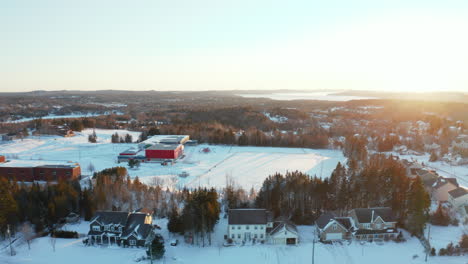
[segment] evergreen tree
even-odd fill
[[[164,256],[165,252],[164,241],[163,237],[161,235],[157,234],[154,238],[152,242],[149,246],[146,252],[148,257],[154,259],[160,259]]]
[[[430,203],[430,198],[424,187],[420,178],[416,177],[411,183],[408,196],[407,205],[407,213],[408,217],[405,225],[408,231],[414,235],[422,235],[425,226],[428,219],[428,214]]]

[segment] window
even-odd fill
[[[254,238],[257,239],[257,234],[256,235],[255,233]]]
[[[241,237],[240,233],[239,235],[238,233],[238,239],[242,238]]]
[[[135,246],[136,244],[136,240],[132,239],[130,241],[129,239],[129,243],[131,246]]]
[[[253,228],[256,230],[259,228],[256,226]]]
[[[56,176],[57,174],[56,170],[55,172],[54,170],[52,173],[53,176]]]
[[[232,226],[231,229],[234,230],[235,228],[235,226]]]
[[[122,232],[122,227],[119,227],[119,232]]]
[[[262,230],[265,228],[262,226],[259,228]]]
[[[336,224],[335,223],[332,227],[332,230],[337,230],[338,229]]]
[[[247,224],[246,229],[246,230],[250,230],[248,229],[250,228]]]
[[[238,226],[238,230],[242,229],[241,228],[241,226]]]
[[[234,233],[233,235],[232,233],[231,238],[234,239],[235,237]]]
[[[108,231],[109,230],[109,226],[104,226],[104,231]]]
[[[94,225],[96,226],[92,226],[92,230],[95,231],[100,231],[100,226]]]
[[[260,234],[260,238],[263,239],[263,234]]]

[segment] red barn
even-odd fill
[[[0,163],[2,163],[6,161],[6,160],[5,156],[1,155],[0,156]]]
[[[145,155],[147,160],[157,160],[172,159],[176,159],[180,157],[183,153],[184,148],[183,145],[179,144],[156,144],[149,147],[145,150]]]

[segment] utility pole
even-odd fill
[[[428,226],[428,230],[427,245],[428,247],[426,251],[425,262],[427,262],[428,256],[429,253],[431,249],[430,242],[430,233],[431,225]]]
[[[313,243],[312,254],[312,264],[314,264],[315,247],[316,239],[316,230],[314,229]]]
[[[11,238],[10,225],[7,225],[7,233],[9,237],[10,250],[11,256],[15,255],[13,253],[12,243]]]

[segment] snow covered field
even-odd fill
[[[168,242],[173,238],[167,231],[165,219],[158,219],[154,222],[162,227],[161,233],[165,239],[166,253],[164,259],[154,263],[186,263],[195,264],[218,263],[228,264],[249,263],[282,263],[291,264],[312,263],[312,234],[313,226],[298,226],[301,243],[296,246],[264,245],[256,245],[225,247],[221,246],[228,221],[222,218],[216,227],[212,246],[202,247],[186,245],[181,237],[177,237],[181,243],[175,247],[170,246]],[[16,256],[10,258],[8,249],[4,249],[5,243],[1,243],[0,258],[0,263],[10,264],[29,263],[41,264],[60,263],[74,264],[91,263],[135,263],[135,259],[145,254],[144,249],[138,248],[101,247],[97,246],[84,246],[80,239],[57,239],[55,253],[53,250],[48,237],[34,239],[29,250],[26,244],[15,243]],[[351,263],[359,263],[363,264],[372,263],[386,264],[405,263],[425,263],[423,248],[418,240],[405,235],[408,241],[404,243],[387,242],[382,244],[372,243],[360,244],[355,242],[332,245],[327,245],[320,243],[315,243],[315,263],[328,263],[332,264]],[[429,257],[428,263],[458,264],[467,263],[465,257]],[[88,221],[80,224],[66,226],[66,230],[73,230],[86,234],[89,227]],[[148,260],[141,263],[149,263]]]
[[[157,163],[142,163],[139,169],[128,169],[131,177],[138,177],[144,182],[151,184],[156,182],[171,187],[180,188],[184,186],[190,187],[209,186],[220,188],[224,187],[228,176],[236,184],[248,190],[252,187],[259,188],[266,177],[277,172],[283,173],[297,170],[321,177],[329,177],[338,162],[346,162],[340,150],[321,150],[297,148],[246,147],[219,145],[200,145],[198,146],[185,146],[185,157],[172,166],[162,166]],[[92,133],[92,129],[87,129],[73,137],[67,138],[56,136],[29,137],[23,140],[16,140],[10,143],[0,144],[0,153],[12,157],[24,159],[65,160],[80,163],[83,175],[89,175],[88,166],[92,164],[96,171],[120,165],[127,166],[126,162],[118,165],[116,157],[119,153],[137,144],[111,144],[111,135],[117,131],[122,137],[127,133],[131,134],[135,141],[138,137],[140,132],[131,132],[123,130],[108,130],[96,129],[98,140],[97,144],[88,143],[88,135]],[[187,178],[178,177],[183,172],[189,173]],[[201,150],[208,147],[210,149],[210,153],[205,153]]]

